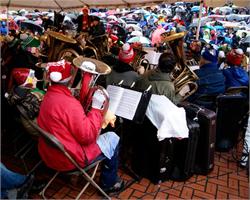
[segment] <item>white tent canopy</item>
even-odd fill
[[[73,10],[82,8],[85,5],[91,7],[115,8],[120,7],[129,7],[134,6],[132,7],[141,6],[149,6],[157,4],[163,2],[162,0],[1,0],[1,6],[10,8],[11,9],[23,8],[28,9],[42,9],[63,10]]]
[[[14,10],[23,8],[28,9],[38,9],[43,10],[47,9],[58,10],[76,10],[81,8],[85,5],[91,7],[115,8],[122,7],[131,7],[150,6],[164,2],[165,3],[169,3],[178,2],[178,0],[164,0],[166,1],[160,0],[1,0],[1,6],[4,7],[8,7],[9,10]],[[249,4],[249,0],[205,0],[206,4],[213,7],[222,6],[226,3],[231,2],[238,6],[243,6],[245,7],[250,6]],[[195,2],[198,0],[184,0],[184,2]]]

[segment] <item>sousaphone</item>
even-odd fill
[[[88,112],[91,104],[93,93],[98,89],[102,90],[103,93],[106,98],[105,104],[103,109],[104,113],[107,111],[109,103],[109,98],[107,93],[105,89],[101,86],[96,86],[96,82],[99,76],[102,75],[106,75],[110,73],[111,72],[111,68],[106,64],[105,63],[98,60],[81,56],[78,57],[73,59],[73,63],[76,68],[76,70],[72,78],[72,81],[77,78],[76,76],[79,68],[82,74],[82,79],[80,89],[79,99],[82,104],[84,108],[85,112]],[[87,68],[82,66],[85,61],[93,63],[95,66],[95,68]]]

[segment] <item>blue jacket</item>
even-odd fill
[[[223,73],[218,69],[217,63],[210,63],[203,65],[200,69],[195,71],[196,74],[199,78],[196,83],[198,84],[198,88],[196,92],[191,96],[189,100],[195,99],[202,95],[215,95],[226,92],[225,91],[225,81]]]
[[[238,66],[232,66],[223,70],[223,73],[225,77],[225,80],[226,88],[232,87],[243,86],[248,86],[249,82],[249,77],[247,73],[242,67]]]

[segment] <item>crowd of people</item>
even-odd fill
[[[99,81],[105,88],[111,84],[116,84],[123,80],[122,84],[129,87],[133,85],[137,90],[145,90],[151,85],[152,94],[164,95],[175,105],[184,100],[203,106],[209,109],[215,109],[214,101],[204,101],[204,96],[211,96],[215,97],[233,88],[249,88],[250,24],[250,9],[229,5],[219,8],[209,8],[205,6],[202,11],[200,32],[198,31],[199,5],[194,3],[181,3],[169,5],[165,4],[143,9],[127,9],[110,11],[103,9],[91,9],[84,7],[80,13],[35,12],[29,13],[23,10],[12,14],[6,19],[0,19],[1,41],[2,54],[1,58],[2,80],[2,95],[3,103],[12,106],[18,104],[25,107],[31,120],[38,124],[44,130],[54,135],[81,166],[87,165],[101,157],[105,157],[102,167],[100,178],[100,184],[106,193],[119,192],[124,188],[124,181],[117,176],[118,165],[119,137],[114,131],[105,131],[100,135],[103,119],[108,117],[108,123],[115,120],[114,113],[107,117],[104,111],[105,97],[104,92],[99,89],[94,93],[90,111],[86,113],[77,97],[72,94],[72,90],[68,87],[74,77],[74,66],[72,60],[48,60],[48,48],[43,37],[47,32],[52,30],[76,39],[83,36],[93,43],[93,47],[100,50],[102,45],[107,45],[107,52],[103,53],[100,59],[112,68],[112,72],[104,77],[105,81]],[[48,145],[43,138],[39,138],[38,150],[42,159],[48,167],[61,171],[70,171],[75,167],[61,154]],[[177,93],[172,74],[178,64],[185,68],[185,60],[193,60],[197,68],[194,72],[198,79],[193,81],[199,86],[192,95],[188,95],[191,89],[189,85],[185,85]],[[148,49],[152,50],[160,54],[157,65],[148,60],[148,64],[137,62],[144,59]],[[94,62],[82,61],[79,67],[94,71],[97,67]],[[249,131],[249,122],[246,137],[247,148],[244,150],[244,154],[250,150]],[[178,57],[173,45],[183,50]],[[21,177],[21,186],[26,179],[30,181],[31,177]],[[31,128],[23,118],[22,123],[32,132]],[[238,94],[249,96],[244,90],[239,90]],[[42,68],[39,62],[44,62],[46,67]],[[184,33],[182,37],[178,37],[178,33]],[[8,113],[8,105],[3,112]],[[246,166],[246,158],[241,163]],[[82,39],[82,46],[86,45]],[[105,36],[108,41],[104,41]]]

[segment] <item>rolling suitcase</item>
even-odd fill
[[[174,147],[173,154],[174,155],[173,160],[173,168],[171,174],[170,179],[177,181],[184,181],[191,177],[193,175],[194,171],[195,162],[197,146],[199,136],[200,132],[200,127],[198,123],[198,122],[191,120],[187,118],[187,123],[189,131],[189,136],[190,137],[179,140],[180,139],[175,139],[174,143]]]
[[[217,118],[216,139],[216,149],[219,151],[227,151],[231,149],[235,144],[237,141],[239,132],[241,127],[239,121],[241,121],[244,115],[247,113],[248,109],[248,104],[247,97],[240,95],[219,95],[216,100],[217,108],[216,113],[217,111]]]
[[[214,165],[215,140],[216,138],[216,113],[213,111],[188,102],[182,102],[178,105],[185,108],[185,110],[188,118],[192,119],[199,122],[200,128],[200,133],[197,146],[196,157],[195,162],[194,173],[206,175],[207,174],[213,169]]]
[[[173,150],[173,144],[172,139],[165,139],[162,141],[158,141],[157,134],[157,129],[146,116],[142,124],[134,124],[134,128],[132,145],[133,155],[132,153],[131,166],[133,171],[140,177],[144,177],[148,179],[155,184],[168,180],[172,168]]]

